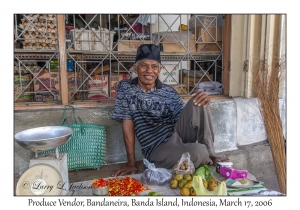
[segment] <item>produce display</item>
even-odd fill
[[[195,170],[194,174],[199,175],[203,178],[201,179],[208,180],[212,177],[211,174],[212,167],[207,165],[204,165],[200,167]]]
[[[108,185],[108,182],[105,180],[101,178],[97,178],[99,179],[94,179],[92,182],[92,186],[97,187],[104,187]]]
[[[225,183],[223,184],[218,185],[218,181],[214,179],[211,175],[211,171],[212,167],[207,165],[204,165],[196,169],[194,173],[182,175],[183,174],[175,174],[170,181],[169,184],[172,189],[176,189],[179,188],[180,190],[180,194],[183,196],[192,196],[199,195],[199,193],[203,195],[203,192],[210,194],[215,193],[215,191],[219,191],[221,189],[222,193],[224,190],[224,186],[226,190],[226,186]],[[201,180],[201,183],[199,184],[199,180]],[[197,189],[194,189],[196,185]]]
[[[107,181],[109,185],[109,196],[131,196],[136,195],[146,190],[150,190],[150,186],[146,186],[138,180],[131,177],[125,177],[123,178],[118,177],[114,178],[111,178],[107,180]]]
[[[144,184],[155,185],[164,185],[168,183],[172,177],[172,174],[167,169],[163,168],[156,168],[154,164],[152,163],[151,163],[145,159],[144,158],[144,163],[147,168],[142,174],[141,179],[141,180]]]
[[[159,193],[155,191],[152,191],[148,193],[147,196],[162,196],[162,194],[159,194]]]
[[[99,178],[97,179],[92,180],[92,191],[94,195],[98,195],[103,196],[108,195],[108,183],[105,179]]]
[[[187,174],[193,174],[195,170],[194,164],[193,163],[190,159],[190,155],[187,151],[187,153],[183,153],[181,159],[177,161],[177,163],[173,166],[172,173],[175,174],[179,174],[179,173],[184,175]]]
[[[141,194],[145,196],[164,196],[160,192],[159,184],[157,181],[165,182],[167,176],[169,175],[163,174],[166,172],[160,170],[158,174],[157,173],[159,168],[155,168],[154,164],[150,164],[148,161],[144,161],[144,162],[148,168],[148,172],[141,174],[141,179],[128,176],[124,177],[115,177],[104,179],[100,178],[92,180],[93,194],[96,195],[121,196],[133,196]],[[206,165],[202,165],[201,167],[195,169],[193,173],[178,173],[172,174],[170,170],[164,169],[170,173],[170,180],[162,186],[166,187],[170,187],[172,189],[176,189],[176,195],[180,194],[182,196],[201,196],[206,195],[210,196],[221,195],[227,195],[227,189],[225,181],[221,182],[215,179],[212,175],[213,166]],[[183,171],[189,168],[189,156],[181,156],[183,157],[180,162],[177,166]],[[142,181],[144,179],[150,182],[153,175],[155,179],[154,184],[146,183]],[[149,184],[150,185],[154,186],[151,192]],[[104,193],[102,188],[106,188],[106,194]],[[155,177],[153,174],[155,172]]]
[[[222,195],[227,195],[227,190],[225,182],[223,180],[218,186],[218,182],[213,178],[210,178],[207,182],[207,189],[206,186],[205,187],[204,182],[201,176],[198,175],[193,178],[192,185],[195,191],[195,194],[201,196],[205,195],[209,196]]]

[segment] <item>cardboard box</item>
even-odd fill
[[[59,101],[61,99],[60,94],[59,74],[58,72],[50,72],[52,73],[46,72],[41,72],[34,81],[34,93],[35,91],[34,97],[34,101],[39,102]]]
[[[38,102],[59,101],[61,98],[60,94],[59,73],[56,71],[50,73],[48,72],[42,72],[36,77],[40,79],[38,80],[39,79],[34,79],[34,99],[37,103]],[[78,99],[78,93],[76,93],[73,97],[73,95],[76,91],[76,87],[78,87],[79,83],[79,78],[77,73],[76,77],[74,72],[68,72],[67,74],[68,90],[68,95],[69,99],[74,100]],[[49,92],[51,91],[52,93]]]
[[[92,80],[90,77],[88,80],[88,100],[96,100],[107,99],[109,94],[108,93],[109,87],[108,89],[109,79],[109,75],[107,74],[103,74],[103,77],[102,75],[98,75],[92,76]]]
[[[115,32],[111,31],[101,31],[98,29],[93,30],[71,29],[70,32],[71,38],[73,42],[74,40],[74,49],[77,50],[81,50],[100,51],[104,51],[111,50],[112,48],[113,43],[113,39]]]
[[[222,27],[210,27],[208,28],[199,28],[197,34],[197,52],[220,52],[222,48]]]
[[[122,40],[116,43],[118,44],[117,47],[118,51],[124,52],[127,51],[136,52],[138,47],[143,44],[150,44],[150,40],[144,40],[144,42],[143,42],[140,40]]]
[[[75,76],[75,72],[69,72],[67,73],[68,75],[68,99],[71,100],[75,100],[79,99],[79,92],[76,92],[78,87],[79,87],[80,82],[78,74],[78,72],[77,71]]]
[[[197,34],[197,42],[205,42],[203,43],[210,42],[222,42],[222,27],[210,27],[208,28],[199,28]]]
[[[105,66],[100,66],[96,68],[92,68],[88,70],[89,73],[94,72],[90,75],[101,75],[103,72],[104,74],[109,72],[110,70],[110,69],[109,65],[103,65]]]
[[[202,77],[195,77],[192,75],[189,76],[189,79],[187,74],[184,74],[182,78],[182,84],[188,85],[192,87],[193,87],[198,83],[201,78]],[[204,76],[201,81],[201,82],[205,81],[209,81],[209,78],[208,80],[207,76]],[[213,82],[213,74],[209,74],[211,75],[208,75],[208,76]]]
[[[100,93],[88,93],[88,100],[101,100],[109,98],[107,97],[108,95],[107,96],[102,92],[103,93],[98,92]]]
[[[112,50],[113,42],[113,40],[115,32],[113,31],[102,31],[98,30],[90,31],[89,29],[89,47],[90,51],[103,51]]]
[[[197,52],[220,52],[222,48],[222,42],[218,42],[217,44],[213,43],[203,43],[199,44],[198,42],[197,46]]]
[[[162,61],[162,64],[164,67],[161,71],[159,75],[159,80],[164,83],[166,84],[175,85],[179,84],[179,70],[182,69],[189,69],[190,62],[186,61],[180,61],[182,62],[176,61]]]
[[[189,20],[189,30],[193,32],[194,32],[199,28],[210,27],[216,27],[218,20],[218,23],[221,23],[222,21],[222,17],[219,16],[221,15],[208,15],[210,16],[204,15],[192,15],[192,16]],[[195,29],[196,27],[196,30]]]
[[[126,80],[131,79],[131,75],[125,72],[121,72],[123,73],[112,73],[111,75],[111,79],[110,90],[111,96],[112,98],[116,98],[116,95],[118,84],[121,80]]]
[[[188,90],[186,85],[171,85],[178,93],[180,95],[184,95],[188,93]]]
[[[177,38],[173,35],[174,34],[168,34],[167,33],[166,38],[163,38],[161,43],[163,47],[163,52],[185,52],[188,50],[191,52],[196,52],[195,37],[195,35],[194,34],[190,34],[189,43],[189,47],[188,44],[188,40],[187,38],[188,34],[183,32],[186,32],[184,31],[180,32],[185,34],[181,35],[177,34],[176,33]],[[180,40],[182,44],[179,43],[177,39],[178,37],[179,40],[181,37],[182,36],[182,40]]]

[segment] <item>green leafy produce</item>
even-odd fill
[[[200,175],[202,179],[209,180],[207,179],[211,178],[211,171],[212,167],[207,165],[204,165],[200,167],[195,170],[194,174]]]
[[[153,191],[151,192],[150,193],[149,191],[148,196],[160,196],[161,194],[156,193],[158,192]]]

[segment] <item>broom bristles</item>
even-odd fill
[[[280,116],[278,95],[279,93],[279,85],[281,72],[283,68],[282,64],[278,62],[269,67],[264,61],[260,61],[261,63],[255,73],[254,84],[255,89],[257,96],[260,101],[260,110],[264,120],[264,124],[268,138],[274,162],[277,177],[280,191],[286,195],[286,156],[284,138],[281,119]]]

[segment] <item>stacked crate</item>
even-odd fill
[[[57,28],[56,15],[48,14],[25,14],[21,20],[19,27],[22,31],[16,35],[23,37],[22,40],[23,49],[28,50],[55,50],[57,47]]]

